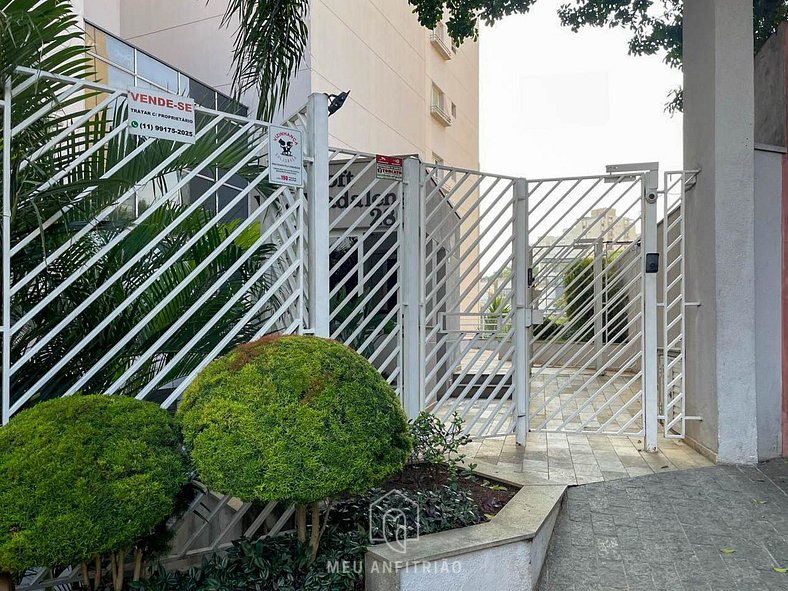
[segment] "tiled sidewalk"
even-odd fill
[[[576,434],[548,433],[529,433],[526,447],[517,447],[513,436],[485,439],[473,442],[464,449],[469,462],[476,460],[494,464],[503,469],[518,472],[524,472],[532,476],[535,482],[544,481],[560,484],[583,484],[707,466],[713,463],[680,441],[660,438],[658,453],[643,452],[643,438],[616,437]]]
[[[775,460],[757,467],[718,466],[693,470],[664,472],[631,479],[620,479],[570,488],[556,524],[538,591],[605,591],[610,590],[643,591],[772,591],[788,589],[788,572],[778,572],[788,566],[788,461]]]

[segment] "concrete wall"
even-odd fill
[[[684,142],[685,168],[702,170],[692,197],[687,203],[688,273],[688,299],[702,304],[695,312],[688,312],[687,333],[688,345],[687,366],[688,415],[702,415],[703,420],[688,423],[688,436],[723,462],[751,463],[757,460],[756,380],[755,343],[754,151],[753,132],[754,121],[752,0],[687,0],[684,5]]]
[[[781,456],[782,355],[781,348],[782,335],[781,322],[777,321],[781,317],[782,257],[782,170],[783,150],[760,148],[755,151],[755,251],[756,345],[758,452],[759,461]]]
[[[776,34],[769,39],[756,56],[755,61],[755,141],[762,144],[787,147],[786,124],[786,113],[788,113],[788,76],[786,72],[786,63],[788,63],[788,23],[783,23]]]
[[[778,31],[761,49],[755,59],[755,141],[764,145],[756,154],[756,213],[762,227],[758,229],[756,247],[758,255],[759,268],[768,266],[768,273],[765,268],[756,280],[759,312],[762,305],[766,312],[759,322],[759,339],[764,350],[759,350],[759,362],[763,358],[763,368],[759,369],[759,389],[763,385],[767,390],[759,393],[759,454],[773,456],[775,445],[781,442],[780,454],[788,456],[788,333],[785,326],[788,319],[788,274],[785,269],[788,258],[788,236],[784,229],[788,226],[788,155],[783,153],[788,143],[788,23],[783,23]],[[777,404],[775,390],[781,390],[782,405]],[[781,364],[782,370],[781,381],[773,374]],[[781,432],[775,436],[773,431],[776,427]],[[759,236],[760,231],[768,232],[764,237]],[[781,354],[773,348],[780,346]],[[778,336],[778,326],[783,330]],[[779,335],[780,344],[775,343]],[[777,228],[779,218],[781,227]]]

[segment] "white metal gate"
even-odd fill
[[[423,169],[419,235],[421,296],[420,335],[422,340],[421,375],[424,407],[446,421],[456,412],[464,419],[467,431],[477,436],[487,436],[511,432],[514,426],[517,369],[516,348],[515,296],[513,267],[519,242],[517,223],[518,179],[426,164]]]
[[[656,163],[610,166],[606,175],[528,180],[412,161],[405,169],[402,265],[405,285],[412,286],[403,298],[404,399],[407,409],[426,409],[447,421],[456,412],[465,420],[467,431],[478,437],[514,434],[523,443],[528,430],[645,436],[648,449],[656,447],[658,419],[671,436],[681,436],[683,423],[682,354],[674,352],[683,339],[683,308],[674,293],[683,280],[683,269],[678,269],[683,243],[677,222],[659,219],[677,210],[668,190],[659,191]],[[658,305],[658,284],[670,300]],[[659,264],[660,251],[668,267],[665,274]],[[686,178],[673,184],[680,192]],[[657,314],[665,306],[671,316]],[[660,248],[658,234],[668,247]]]
[[[376,178],[376,155],[331,148],[329,156],[329,260],[330,336],[350,346],[371,361],[401,397],[402,364],[401,279],[401,260],[402,182]]]
[[[655,294],[651,293],[657,284],[645,272],[646,252],[657,252],[643,244],[656,236],[656,217],[646,215],[656,204],[646,202],[647,190],[657,190],[646,174],[631,174],[629,168],[623,172],[615,170],[604,176],[536,180],[529,182],[529,219],[535,281],[533,307],[542,311],[544,320],[531,331],[529,427],[534,430],[584,432],[623,435],[644,435],[649,401],[645,393],[651,391],[656,401]]]

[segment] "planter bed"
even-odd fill
[[[435,591],[463,589],[477,589],[489,591],[518,591],[535,589],[566,486],[561,485],[533,485],[527,483],[527,478],[518,474],[505,474],[490,466],[477,467],[477,477],[508,485],[520,485],[519,490],[500,511],[485,523],[426,535],[409,541],[401,551],[385,543],[368,548],[365,559],[365,590],[370,591]]]
[[[500,511],[502,507],[514,497],[519,490],[518,486],[496,480],[475,472],[471,476],[467,472],[457,478],[457,483],[461,490],[468,492],[472,497],[478,507],[480,516],[479,524],[485,522]],[[384,492],[400,490],[415,492],[449,485],[450,473],[446,465],[433,465],[424,462],[408,464],[399,476],[389,479],[380,489]]]

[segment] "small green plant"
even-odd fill
[[[454,481],[460,471],[466,456],[461,452],[461,448],[471,442],[471,437],[464,432],[464,422],[458,413],[454,413],[450,422],[446,423],[428,412],[423,411],[413,420],[409,422],[410,432],[413,439],[413,449],[410,459],[410,463],[423,463],[435,466],[446,465]],[[472,464],[469,469],[474,469]]]
[[[225,591],[246,590],[273,591],[352,591],[358,588],[358,584],[364,573],[360,570],[366,549],[367,538],[357,530],[348,532],[340,532],[329,526],[321,540],[317,561],[311,562],[309,548],[290,535],[273,536],[256,539],[240,539],[235,541],[225,555],[214,555],[203,560],[202,565],[184,572],[168,571],[161,566],[148,578],[131,585],[134,591]]]
[[[187,444],[201,480],[211,488],[250,501],[281,501],[295,503],[298,540],[307,541],[307,504],[311,507],[310,557],[314,560],[325,522],[320,526],[320,503],[344,493],[361,494],[401,469],[411,452],[411,441],[404,412],[390,387],[367,360],[339,342],[307,336],[271,336],[239,347],[208,365],[185,392],[178,411]]]
[[[143,545],[149,543],[162,522],[173,510],[176,495],[188,479],[188,468],[174,420],[157,405],[131,398],[93,395],[54,399],[19,413],[0,432],[0,554],[0,572],[5,572],[5,588],[11,587],[12,576],[36,566],[59,567],[81,564],[84,586],[88,589],[99,584],[105,558],[111,563],[114,588],[119,591],[123,586],[123,560],[133,550],[140,562]],[[92,582],[88,577],[88,561],[97,565]]]
[[[384,519],[393,512],[404,517],[397,524],[407,530],[396,532],[404,538],[410,539],[419,536],[476,524],[482,521],[479,509],[470,492],[462,488],[445,485],[440,485],[433,488],[426,488],[418,490],[396,489],[397,494],[388,494],[382,489],[373,489],[364,495],[345,500],[337,504],[332,511],[332,523],[336,523],[338,528],[343,531],[361,530],[372,534],[373,539],[383,539],[392,532],[384,530]],[[369,513],[371,503],[375,503],[375,511]]]

